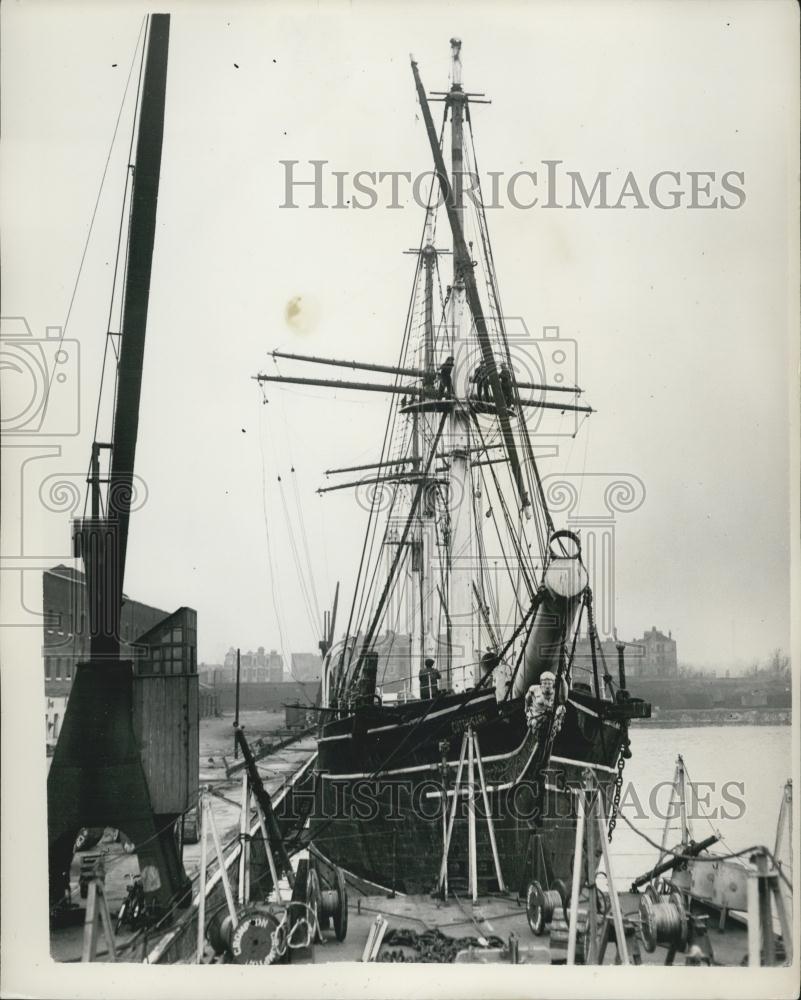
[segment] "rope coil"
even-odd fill
[[[655,893],[647,893],[642,896],[639,908],[639,932],[645,951],[653,953],[658,945],[677,949],[682,951],[686,948],[688,937],[688,920],[681,892],[673,887],[669,898],[660,900]]]
[[[526,912],[529,925],[533,933],[538,937],[544,933],[546,925],[551,923],[556,909],[561,907],[566,913],[567,899],[567,890],[562,880],[555,880],[553,889],[543,889],[539,882],[533,880],[528,886],[526,898]]]

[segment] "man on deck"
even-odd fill
[[[430,658],[426,658],[424,664],[419,673],[420,695],[421,700],[429,700],[435,697],[438,693],[438,686],[440,678],[440,673],[435,667],[434,660]]]
[[[485,651],[480,658],[480,663],[483,675],[492,672],[498,665],[500,661],[500,657],[499,656],[492,646],[487,646]]]

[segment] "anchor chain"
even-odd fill
[[[627,727],[623,733],[623,738],[620,745],[617,763],[617,773],[614,782],[614,791],[607,831],[608,833],[608,840],[611,844],[616,824],[620,801],[623,782],[623,773],[626,759],[631,758],[630,743]]]

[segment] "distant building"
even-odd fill
[[[677,646],[671,631],[666,635],[654,627],[639,638],[625,642],[624,660],[627,679],[632,678],[666,678],[678,676]],[[617,639],[608,637],[600,642],[602,654],[598,653],[600,675],[604,673],[604,660],[607,669],[617,683],[618,676],[618,662]],[[589,640],[586,636],[581,636],[577,642],[574,663],[574,680],[583,680],[581,673],[592,674],[592,659]]]
[[[654,626],[641,637],[627,644],[625,658],[627,674],[631,671],[631,676],[648,677],[676,677],[678,673],[677,646],[670,631],[666,635]]]
[[[228,675],[228,669],[219,664],[198,663],[198,673],[201,683],[212,686],[218,683],[230,682],[230,678]]]
[[[240,679],[242,683],[280,683],[283,679],[283,656],[274,649],[267,654],[264,647],[260,647],[255,652],[251,650],[244,652],[240,651]],[[222,668],[218,668],[217,680],[221,682],[236,682],[237,652],[232,646],[226,654]]]
[[[750,708],[767,707],[768,703],[768,693],[766,689],[762,687],[751,688],[741,693],[740,698],[742,706]]]

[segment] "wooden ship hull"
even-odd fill
[[[476,733],[501,870],[507,888],[523,888],[538,865],[545,865],[544,877],[568,879],[572,871],[576,817],[571,788],[580,786],[584,769],[590,768],[607,796],[616,776],[618,756],[627,745],[628,718],[646,713],[648,706],[634,698],[618,704],[573,692],[546,763],[537,735],[527,724],[522,697],[499,703],[493,691],[479,690],[463,695],[448,695],[420,722],[432,703],[422,702],[400,708],[366,707],[349,717],[326,724],[318,743],[314,809],[309,832],[313,846],[322,856],[356,876],[404,893],[430,892],[438,882],[444,845],[443,786],[447,785],[449,807],[452,802],[464,732],[470,724]],[[449,851],[448,878],[454,886],[466,880],[468,851],[468,803],[463,783]],[[498,888],[481,789],[475,785],[478,876],[485,891]]]

